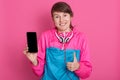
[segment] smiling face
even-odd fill
[[[53,12],[53,20],[56,27],[59,33],[60,32],[68,32],[72,29],[70,29],[71,19],[72,18],[69,13],[61,12]]]

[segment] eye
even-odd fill
[[[57,15],[55,15],[54,18],[59,18],[59,16]]]
[[[66,14],[62,15],[65,17],[68,15]]]

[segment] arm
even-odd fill
[[[43,34],[39,40],[38,47],[37,63],[37,65],[36,66],[32,64],[32,68],[34,72],[37,76],[42,76],[42,75],[44,71],[45,57],[45,38]]]
[[[92,66],[90,61],[90,57],[88,47],[87,40],[85,36],[81,36],[84,38],[82,38],[81,51],[80,59],[79,66],[80,64],[79,70],[78,68],[75,72],[75,74],[81,78],[85,78],[89,77],[92,70]]]

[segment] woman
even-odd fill
[[[90,74],[92,70],[92,65],[91,67],[90,59],[89,55],[88,46],[85,35],[82,33],[78,31],[71,25],[71,21],[73,16],[73,13],[70,7],[67,3],[63,2],[58,2],[54,4],[51,10],[51,15],[53,19],[55,26],[55,28],[47,31],[43,33],[42,34],[39,40],[38,49],[39,47],[38,53],[36,53],[32,54],[28,52],[28,49],[24,50],[24,53],[28,59],[32,62],[32,68],[35,73],[39,76],[40,76],[41,80],[78,80],[81,78],[87,78]]]

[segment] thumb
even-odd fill
[[[76,53],[74,51],[74,61],[72,62],[77,62]]]

